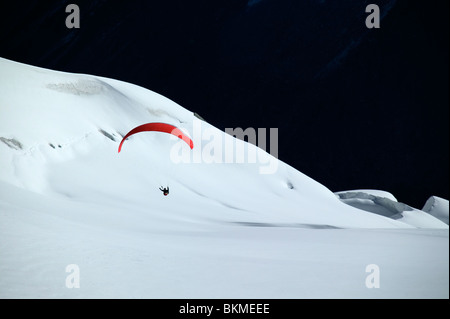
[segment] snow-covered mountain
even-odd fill
[[[253,145],[237,139],[217,129],[174,102],[149,90],[121,81],[88,75],[57,72],[21,64],[0,58],[0,256],[0,297],[213,297],[233,298],[242,297],[448,297],[448,225],[436,218],[436,214],[413,209],[390,198],[364,191],[334,194],[324,186]],[[148,122],[164,122],[178,127],[194,139],[192,151],[174,136],[160,133],[142,133],[129,138],[119,154],[118,147],[122,137],[134,127]],[[369,289],[365,284],[365,266],[374,263],[380,265],[385,289]],[[79,265],[81,288],[70,289],[65,285],[67,265]],[[158,189],[170,185],[170,194],[165,198]],[[250,154],[256,154],[256,162],[248,161]],[[241,155],[248,160],[244,164],[237,160]]]

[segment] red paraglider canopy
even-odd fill
[[[133,129],[124,136],[119,146],[118,151],[120,153],[123,144],[126,139],[132,135],[140,132],[149,131],[156,131],[160,132],[167,133],[174,135],[181,139],[188,144],[192,150],[194,146],[193,141],[178,128],[170,124],[162,123],[154,122],[156,123],[149,123],[141,125]]]

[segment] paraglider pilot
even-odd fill
[[[167,196],[169,193],[169,187],[165,188],[160,187],[159,189],[163,192],[164,196]]]

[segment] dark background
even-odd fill
[[[404,0],[339,1],[323,0],[211,0],[199,1],[174,0],[168,1],[18,1],[0,5],[0,57],[51,69],[110,77],[139,85],[166,96],[189,110],[199,113],[207,121],[220,129],[240,127],[279,128],[279,158],[334,191],[363,188],[381,189],[392,192],[400,201],[421,209],[427,198],[433,194],[448,199],[449,187],[449,99],[449,2],[441,0],[422,1]],[[365,7],[370,3],[379,4],[382,17],[380,29],[367,29]],[[81,14],[81,29],[67,29],[65,8],[70,3],[78,4]]]

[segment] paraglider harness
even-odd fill
[[[160,187],[159,189],[163,192],[164,196],[167,196],[169,193],[169,187],[165,188]]]

